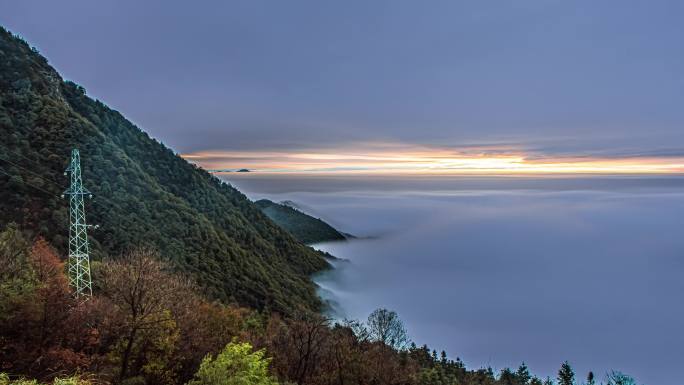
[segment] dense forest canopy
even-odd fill
[[[88,97],[83,88],[72,82],[64,81],[42,56],[25,42],[0,28],[0,186],[0,223],[16,222],[30,234],[43,236],[63,254],[67,243],[68,203],[59,197],[69,182],[63,175],[71,148],[79,148],[81,155],[84,185],[93,193],[94,199],[86,201],[87,221],[101,226],[90,237],[93,258],[99,261],[138,245],[154,246],[179,270],[197,278],[210,296],[224,301],[289,313],[299,308],[318,309],[320,304],[308,275],[329,266],[321,254],[302,244],[277,226],[240,192],[201,169],[189,163],[101,102]]]

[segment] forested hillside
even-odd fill
[[[258,207],[272,220],[281,227],[286,230],[303,243],[309,244],[328,241],[344,240],[347,238],[334,228],[319,218],[315,218],[291,206],[281,203],[276,203],[266,199],[262,199],[255,202]]]
[[[201,169],[189,163],[101,102],[88,97],[84,89],[73,82],[64,81],[42,56],[25,42],[0,28],[0,200],[0,223],[15,222],[31,236],[42,235],[64,255],[67,240],[68,202],[59,197],[69,182],[63,174],[72,147],[80,150],[85,185],[95,197],[86,203],[88,221],[101,227],[89,233],[93,257],[97,261],[141,245],[154,246],[178,270],[195,276],[210,296],[227,302],[288,313],[299,307],[317,309],[320,305],[308,275],[329,266],[320,254],[299,242],[277,226],[240,192]]]

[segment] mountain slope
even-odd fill
[[[268,217],[303,243],[309,244],[326,241],[345,240],[345,236],[328,224],[320,219],[310,216],[295,208],[288,205],[271,201],[266,199],[254,202]]]
[[[317,309],[320,304],[308,275],[329,266],[321,254],[302,244],[272,222],[240,192],[190,163],[136,127],[119,113],[88,97],[83,88],[71,82],[65,82],[46,60],[22,40],[0,27],[0,202],[0,223],[16,222],[26,231],[44,236],[64,254],[67,240],[68,202],[58,197],[69,182],[63,175],[71,148],[80,148],[84,184],[94,195],[93,201],[86,201],[87,220],[101,228],[90,232],[91,247],[94,260],[116,255],[129,248],[144,245],[156,247],[178,270],[191,274],[204,286],[208,294],[223,301],[284,312],[290,312],[299,307]]]

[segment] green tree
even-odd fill
[[[515,375],[509,368],[503,368],[499,376],[499,382],[503,385],[517,385],[517,383]]]
[[[595,385],[595,377],[593,372],[591,371],[590,371],[587,376],[587,380],[586,385]]]
[[[270,359],[264,358],[264,350],[252,351],[252,346],[248,343],[241,343],[234,341],[227,345],[215,358],[210,354],[205,357],[201,364],[199,369],[195,375],[194,379],[189,382],[188,385],[277,385],[278,383],[273,377],[269,375],[268,370]]]
[[[18,228],[15,223],[10,223],[0,234],[0,321],[5,319],[12,314],[13,309],[26,299],[25,298],[33,292],[36,283],[28,263],[28,255],[29,245]]]
[[[526,385],[530,383],[531,377],[529,370],[525,363],[523,362],[518,369],[515,374],[516,379],[518,384]]]
[[[631,377],[625,374],[618,371],[611,371],[607,376],[608,381],[607,385],[637,385],[636,381]]]
[[[558,385],[574,385],[575,383],[574,372],[572,368],[566,360],[562,365],[558,373]]]

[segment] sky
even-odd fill
[[[683,4],[679,1],[632,0],[400,1],[143,1],[121,0],[116,2],[15,0],[3,2],[0,23],[35,45],[64,76],[84,86],[90,95],[101,100],[180,153],[211,170],[245,168],[273,172],[399,172],[463,173],[535,172],[600,173],[682,172],[684,161],[684,110],[680,104],[684,95]]]

